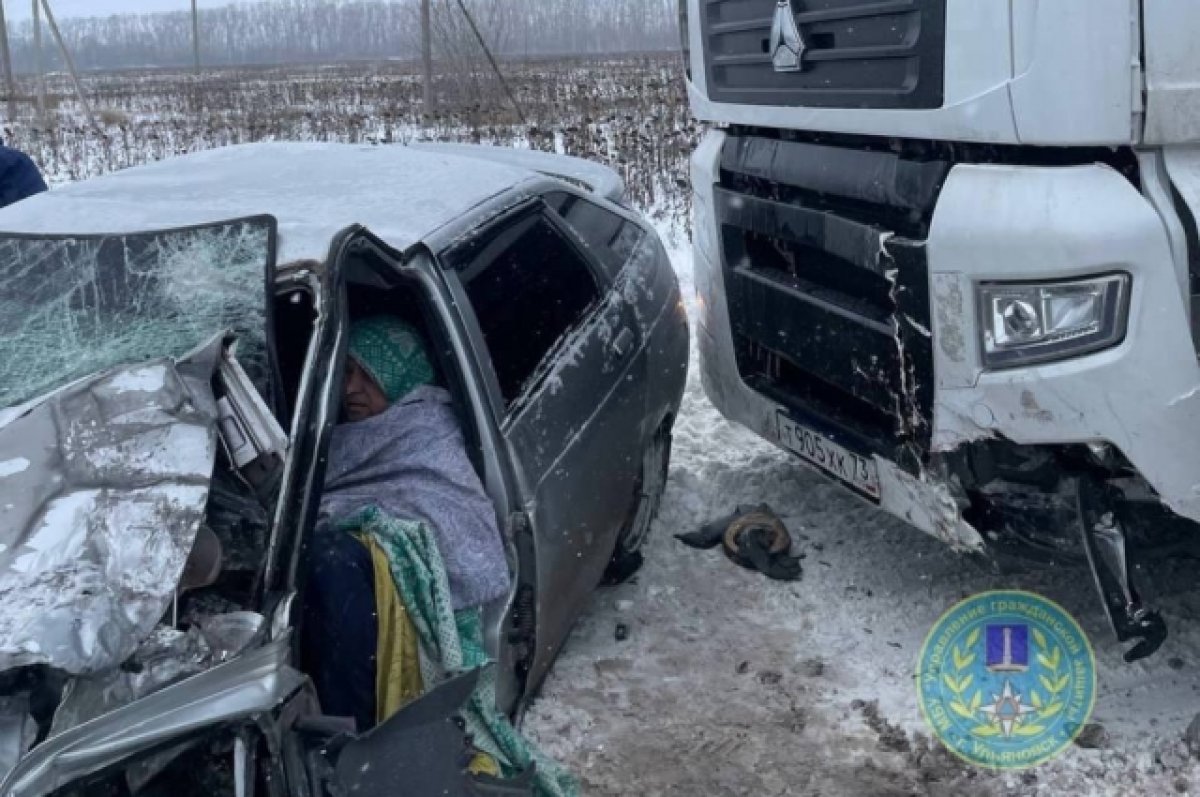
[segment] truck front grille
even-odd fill
[[[921,109],[941,108],[944,98],[946,0],[790,0],[790,11],[794,16],[805,46],[799,71],[777,71],[772,61],[771,33],[778,0],[701,0],[701,26],[705,43],[708,95],[714,101],[740,104],[850,108]]]
[[[715,211],[720,225],[729,313],[740,375],[751,387],[785,405],[801,419],[855,450],[880,454],[915,470],[929,449],[934,385],[928,271],[922,243],[937,195],[950,167],[945,162],[908,159],[890,152],[846,148],[752,136],[730,136],[724,150],[720,185],[715,188]]]

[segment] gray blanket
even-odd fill
[[[466,453],[465,442],[452,407],[450,393],[440,388],[423,386],[415,390],[382,414],[361,422],[339,425],[333,432],[321,512],[322,522],[336,522],[373,504],[397,519],[423,521],[434,531],[445,563],[455,610],[480,606],[508,594],[510,575],[494,509]]]

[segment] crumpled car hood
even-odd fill
[[[167,611],[203,518],[216,452],[216,406],[209,383],[220,347],[218,339],[178,364],[166,359],[116,369],[85,379],[52,395],[0,429],[0,632],[0,671],[42,663],[73,675],[95,673],[117,666],[135,651]]]

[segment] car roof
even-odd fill
[[[478,154],[392,145],[383,146],[312,143],[258,143],[220,148],[174,158],[61,187],[0,210],[0,234],[83,235],[134,233],[188,227],[264,214],[275,216],[279,226],[278,263],[310,259],[324,261],[335,233],[359,223],[394,249],[404,250],[477,205],[537,175],[535,171],[487,159],[488,147],[474,148]]]

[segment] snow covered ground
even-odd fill
[[[721,418],[705,397],[694,367],[676,434],[670,482],[644,567],[633,583],[599,591],[526,719],[526,731],[581,775],[587,795],[713,795],[1200,794],[1200,765],[1187,754],[1180,737],[1200,706],[1200,596],[1194,588],[1195,560],[1179,561],[1158,579],[1153,600],[1162,608],[1173,635],[1154,658],[1134,665],[1123,664],[1085,572],[1059,568],[1003,574],[987,562],[963,558],[808,471],[798,461]],[[1094,718],[1110,737],[1097,749],[1072,748],[1064,757],[1028,773],[993,775],[970,768],[927,740],[912,681],[918,649],[928,629],[947,608],[966,595],[997,588],[1031,589],[1055,600],[1077,616],[1097,650],[1099,695]],[[733,566],[719,551],[697,552],[672,539],[741,504],[766,502],[782,515],[806,557],[802,581],[785,585]],[[693,295],[690,252],[678,231],[664,229],[687,297]],[[618,642],[617,626],[627,626],[628,638]]]

